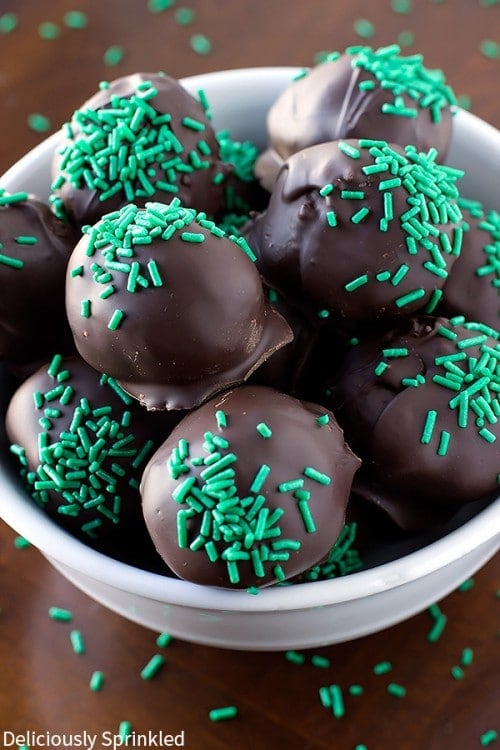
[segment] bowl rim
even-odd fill
[[[0,480],[3,484],[0,517],[19,534],[23,536],[48,559],[107,586],[115,588],[132,595],[153,599],[162,603],[198,609],[221,610],[254,614],[272,611],[288,611],[323,607],[327,605],[345,603],[390,590],[432,574],[438,570],[453,563],[483,545],[491,544],[492,556],[500,546],[500,497],[463,525],[428,545],[397,559],[335,579],[260,589],[257,596],[241,590],[205,586],[143,570],[109,557],[78,540],[55,523],[14,484],[0,461]],[[221,70],[182,78],[180,82],[192,90],[202,88],[207,81],[243,80],[254,85],[272,75],[285,82],[304,68],[288,66],[262,66],[250,68]],[[55,148],[62,136],[60,129],[46,138],[23,156],[0,177],[0,185],[16,180],[20,172],[33,162]],[[457,114],[466,123],[490,131],[498,138],[499,130],[473,114],[457,107]]]

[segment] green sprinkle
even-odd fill
[[[313,655],[311,658],[311,664],[316,667],[321,668],[326,668],[330,667],[331,663],[330,659],[321,655]]]
[[[355,33],[359,36],[363,38],[368,38],[372,37],[375,31],[375,28],[373,23],[367,19],[360,18],[355,20],[353,26]]]
[[[355,147],[350,144],[343,141],[339,141],[338,144],[338,149],[344,154],[352,159],[356,159],[360,158],[360,151]]]
[[[88,18],[86,13],[82,11],[73,10],[65,13],[63,19],[65,26],[71,29],[76,30],[82,29],[86,27],[88,23]]]
[[[414,43],[415,39],[415,35],[413,31],[409,30],[402,30],[398,35],[397,39],[398,43],[401,47],[405,47],[410,46]]]
[[[406,694],[406,689],[401,685],[397,683],[389,683],[387,686],[387,692],[391,695],[400,698],[404,697]]]
[[[37,236],[25,235],[20,235],[15,238],[15,243],[26,246],[32,246],[37,244],[38,240]]]
[[[19,259],[10,257],[0,253],[0,264],[7,266],[14,269],[20,269],[24,266],[24,262]]]
[[[191,37],[190,42],[191,49],[197,54],[201,55],[205,55],[209,54],[212,50],[212,44],[210,40],[203,34],[196,34]]]
[[[15,537],[14,541],[14,545],[16,549],[25,549],[31,546],[30,542],[24,537],[19,535]]]
[[[234,718],[238,715],[238,711],[236,706],[232,705],[211,709],[209,712],[209,719],[214,722],[222,721]]]
[[[352,200],[359,200],[364,199],[365,195],[364,191],[348,190],[342,190],[340,194],[341,199]]]
[[[400,308],[412,303],[424,297],[426,293],[424,288],[418,288],[402,296],[395,299],[395,303],[398,308]]]
[[[325,197],[329,195],[333,192],[334,188],[334,187],[332,183],[328,183],[322,187],[319,191],[319,194],[323,197]]]
[[[337,718],[342,718],[345,714],[344,700],[343,699],[342,691],[339,685],[335,684],[330,686],[330,691],[332,703],[332,711],[333,715]]]
[[[331,210],[330,210],[326,212],[326,217],[328,225],[333,228],[337,226],[337,217],[335,211]]]
[[[383,661],[378,663],[373,667],[373,670],[374,674],[379,675],[385,674],[391,671],[392,670],[392,666],[391,662],[387,661]]]
[[[483,733],[480,737],[480,743],[482,747],[487,747],[497,740],[499,735],[496,730],[492,729]]]
[[[118,64],[122,62],[125,53],[123,47],[119,45],[112,45],[106,49],[103,56],[103,61],[106,66],[111,67],[117,66]]]
[[[357,684],[352,684],[348,689],[349,694],[353,696],[360,696],[364,694],[364,689],[361,685]]]
[[[465,675],[463,669],[459,666],[456,665],[452,667],[450,671],[452,676],[455,680],[461,680],[463,679]]]
[[[450,433],[447,431],[442,431],[440,437],[439,445],[436,453],[440,456],[445,456],[447,453],[451,437]]]
[[[391,6],[393,11],[400,14],[407,14],[411,12],[413,8],[412,7],[412,0],[391,0]]]
[[[160,654],[154,654],[141,671],[140,675],[143,680],[149,680],[153,678],[165,664],[165,658]]]
[[[201,233],[189,232],[181,232],[180,239],[186,242],[193,243],[197,244],[205,242],[205,235]]]
[[[85,653],[85,646],[82,634],[79,630],[72,630],[70,633],[70,639],[71,643],[74,653],[80,655]]]
[[[293,650],[289,650],[285,652],[285,656],[286,660],[292,663],[297,664],[303,664],[305,661],[305,657],[303,653]]]
[[[118,730],[118,734],[121,740],[124,741],[131,735],[132,730],[132,726],[130,722],[126,720],[120,722]]]
[[[28,115],[27,120],[28,126],[34,131],[39,133],[43,133],[49,131],[51,126],[51,122],[47,117],[42,114],[38,113],[33,113]]]
[[[496,59],[500,58],[500,44],[490,39],[486,39],[481,41],[479,47],[480,50],[483,55],[484,56],[490,59]]]
[[[447,616],[442,612],[437,604],[433,604],[427,609],[434,620],[434,624],[427,635],[427,640],[432,643],[438,642],[447,624]]]
[[[473,578],[468,578],[458,587],[458,591],[462,592],[466,592],[470,590],[475,584],[475,582]]]
[[[38,33],[41,38],[47,40],[53,40],[59,37],[60,33],[60,30],[58,25],[52,22],[42,22],[38,27]]]
[[[315,418],[318,425],[323,426],[329,423],[329,415],[325,413]]]
[[[221,410],[217,410],[215,414],[217,425],[219,428],[223,428],[227,427],[227,417],[225,413]]]
[[[148,0],[148,6],[147,4],[148,10],[152,13],[159,13],[170,8],[174,5],[175,0]]]
[[[66,609],[60,608],[55,606],[51,606],[48,611],[49,616],[52,620],[62,622],[67,622],[71,621],[73,616],[71,611]]]
[[[183,7],[179,7],[174,12],[174,17],[176,22],[180,25],[187,25],[191,24],[194,20],[195,16],[195,12],[191,8]]]
[[[18,24],[18,16],[14,13],[10,12],[3,14],[0,18],[0,32],[5,34],[10,33],[17,28]]]
[[[91,691],[96,692],[100,691],[102,688],[104,680],[104,675],[102,671],[95,670],[92,674],[89,683],[89,687]]]
[[[261,422],[256,427],[257,432],[264,438],[267,439],[271,437],[272,435],[272,430],[265,423]]]
[[[345,291],[351,292],[368,283],[368,274],[363,274],[352,280],[343,286],[347,290]]]
[[[303,473],[306,477],[323,485],[329,485],[331,482],[331,477],[319,471],[312,467],[309,466],[304,468]]]
[[[470,648],[464,648],[462,652],[461,659],[461,665],[464,667],[470,666],[472,664],[474,656],[473,650]]]
[[[377,377],[379,377],[389,368],[389,364],[386,362],[382,361],[378,363],[374,369],[374,372]]]
[[[438,416],[437,411],[433,410],[429,410],[427,413],[425,422],[421,436],[420,441],[423,444],[429,444],[431,441],[433,432],[436,422]]]
[[[359,224],[370,212],[370,210],[368,207],[364,207],[360,209],[357,212],[351,216],[351,222],[355,224]]]
[[[172,637],[170,633],[166,632],[161,632],[158,636],[156,640],[156,644],[160,647],[163,648],[167,647],[171,642],[172,641]]]
[[[125,315],[123,311],[119,309],[116,309],[113,314],[107,326],[109,330],[117,330],[120,326],[123,319]]]

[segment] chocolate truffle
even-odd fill
[[[40,363],[47,359],[56,347],[74,351],[70,331],[65,317],[64,286],[67,262],[78,238],[75,232],[53,214],[47,205],[37,198],[24,192],[9,193],[0,188],[0,283],[2,291],[0,298],[0,360],[22,366],[30,366],[34,362]]]
[[[270,388],[254,386],[241,386],[210,401],[187,415],[148,462],[141,483],[144,518],[159,554],[178,576],[194,582],[230,588],[261,587],[292,578],[326,558],[343,527],[352,478],[360,462],[346,444],[332,413],[317,405],[299,400]]]
[[[500,405],[500,334],[482,323],[466,322],[463,317],[451,319],[418,316],[409,319],[380,339],[360,343],[348,353],[332,387],[332,406],[350,444],[363,460],[363,465],[355,480],[355,491],[379,505],[404,529],[423,529],[453,513],[462,505],[498,491],[498,473],[500,465]]]
[[[131,202],[141,205],[152,200],[169,202],[174,194],[185,204],[213,216],[222,211],[224,182],[231,168],[221,162],[215,134],[202,104],[187,92],[177,80],[162,74],[135,73],[107,83],[75,112],[70,122],[63,127],[64,139],[53,162],[53,202],[58,209],[63,211],[78,225],[93,224],[104,214]]]
[[[86,231],[72,254],[68,268],[66,301],[68,318],[78,351],[91,366],[116,378],[122,387],[149,409],[179,409],[192,408],[217,392],[243,381],[272,353],[292,339],[291,330],[284,320],[265,300],[259,272],[249,256],[250,250],[242,238],[232,238],[204,216],[182,206],[175,198],[170,205],[151,203],[141,210],[131,204],[108,216]]]
[[[87,544],[105,553],[137,565],[158,567],[159,560],[144,525],[138,488],[142,471],[148,460],[182,416],[180,412],[149,414],[122,390],[112,378],[101,376],[77,356],[63,358],[57,354],[49,364],[42,367],[16,390],[9,404],[6,417],[6,429],[25,484],[36,503],[61,526]]]
[[[338,52],[330,53],[325,61],[314,67],[292,82],[271,106],[267,118],[269,148],[257,161],[256,174],[270,191],[281,163],[294,153],[307,147],[332,140],[359,138],[381,139],[404,146],[412,144],[421,152],[433,147],[437,149],[439,160],[443,160],[448,150],[452,128],[452,109],[455,99],[452,89],[447,85],[442,71],[426,69],[422,55],[401,56],[398,44],[373,50],[370,46],[351,46],[342,54]]]
[[[500,213],[496,211],[485,212],[480,204],[468,202],[469,210],[464,205],[460,205],[468,227],[463,236],[462,250],[443,288],[443,295],[439,309],[447,317],[462,314],[470,320],[481,321],[496,329],[500,329]]]
[[[258,265],[265,281],[282,292],[283,296],[315,317],[328,315],[343,329],[349,330],[407,315],[424,308],[430,311],[438,301],[449,271],[460,252],[462,235],[461,212],[456,202],[458,190],[455,184],[462,171],[436,164],[436,152],[420,153],[412,146],[402,147],[382,141],[361,139],[325,143],[310,147],[291,156],[283,166],[265,212],[257,216],[246,232],[247,239],[258,257]]]

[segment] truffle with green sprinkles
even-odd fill
[[[425,67],[422,54],[402,55],[398,43],[376,49],[365,45],[350,46],[342,53],[335,51],[322,56],[322,60],[303,75],[291,83],[272,105],[267,118],[268,147],[257,163],[257,171],[268,187],[272,186],[282,161],[298,151],[316,144],[342,139],[361,138],[381,139],[403,146],[413,143],[420,152],[435,146],[441,161],[446,156],[451,136],[453,115],[456,98],[442,71]],[[355,22],[355,32],[369,38],[374,26],[365,19]]]
[[[325,409],[267,387],[241,386],[190,412],[180,423],[146,466],[140,487],[145,521],[159,554],[177,575],[193,582],[229,588],[263,587],[291,579],[324,559],[343,528],[346,508],[353,475],[360,463],[348,447],[332,413],[327,424],[318,425],[317,418]],[[256,428],[264,423],[270,429],[263,434]]]
[[[143,468],[154,451],[170,432],[181,416],[176,413],[149,414],[124,393],[112,378],[102,377],[79,358],[55,355],[50,362],[25,381],[13,395],[7,411],[6,426],[13,456],[17,459],[21,477],[36,504],[60,525],[91,546],[113,556],[158,569],[157,557],[143,524],[138,487]],[[54,606],[48,614],[55,619],[70,619],[72,614]]]
[[[437,163],[437,151],[419,152],[412,146],[401,147],[383,140],[351,139],[315,145],[289,157],[275,184],[267,210],[256,217],[246,235],[258,258],[258,264],[265,281],[282,293],[285,298],[317,317],[318,310],[329,309],[331,321],[346,332],[435,307],[451,268],[460,254],[463,231],[457,183],[464,172]]]
[[[350,444],[363,460],[363,466],[355,479],[355,490],[382,508],[404,529],[426,528],[449,517],[466,503],[486,499],[498,491],[498,469],[500,462],[500,332],[480,322],[466,321],[462,316],[449,319],[422,315],[406,321],[382,337],[369,342],[361,342],[348,353],[332,387],[332,406]],[[382,362],[388,366],[383,370],[374,365]]]
[[[52,174],[52,201],[57,210],[66,212],[77,225],[93,224],[104,214],[130,202],[142,205],[151,200],[168,202],[176,195],[185,204],[206,212],[212,218],[222,212],[224,185],[231,168],[219,159],[218,144],[203,103],[193,96],[175,79],[163,74],[137,73],[99,84],[101,88],[78,109],[63,127],[64,140],[53,163]]]
[[[66,310],[77,348],[83,358],[98,371],[114,377],[125,389],[149,409],[186,409],[197,405],[215,393],[243,381],[268,357],[292,338],[290,327],[266,300],[252,252],[245,240],[228,235],[202,212],[186,208],[175,197],[169,204],[149,203],[142,209],[131,203],[103,217],[97,224],[86,228],[70,259],[67,277]]]
[[[459,203],[465,220],[465,227],[462,252],[453,267],[443,289],[443,294],[438,308],[445,316],[463,315],[470,320],[479,320],[497,330],[500,326],[500,212],[496,210],[487,211],[480,202],[460,199]]]
[[[0,187],[0,283],[2,291],[0,298],[0,360],[18,363],[42,362],[52,354],[55,348],[73,349],[71,335],[64,315],[64,282],[67,262],[77,238],[76,233],[52,213],[48,205],[23,191],[10,193]]]

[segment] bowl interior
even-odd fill
[[[446,524],[430,532],[402,540],[388,529],[364,557],[366,569],[344,578],[296,586],[283,586],[261,591],[259,597],[249,597],[246,592],[230,591],[199,586],[134,568],[121,561],[113,560],[89,548],[59,528],[37,508],[24,491],[8,456],[8,446],[2,419],[0,430],[0,514],[13,529],[27,538],[45,554],[74,569],[79,569],[90,577],[129,592],[137,592],[160,601],[181,603],[190,607],[212,607],[250,611],[300,608],[364,597],[428,574],[458,559],[472,549],[500,535],[500,499],[484,499],[466,506]],[[299,71],[295,68],[257,68],[210,73],[181,81],[192,94],[203,88],[209,100],[216,130],[228,129],[234,139],[251,140],[260,150],[266,146],[265,116],[270,104]],[[487,209],[498,207],[498,176],[500,172],[500,132],[470,113],[458,109],[455,116],[453,137],[447,163],[466,171],[460,185],[463,196],[481,200]],[[49,193],[51,157],[61,137],[55,133],[17,162],[0,180],[0,185],[9,191],[26,190],[46,199]],[[4,372],[0,387],[2,414],[6,407],[11,389],[8,376]]]

